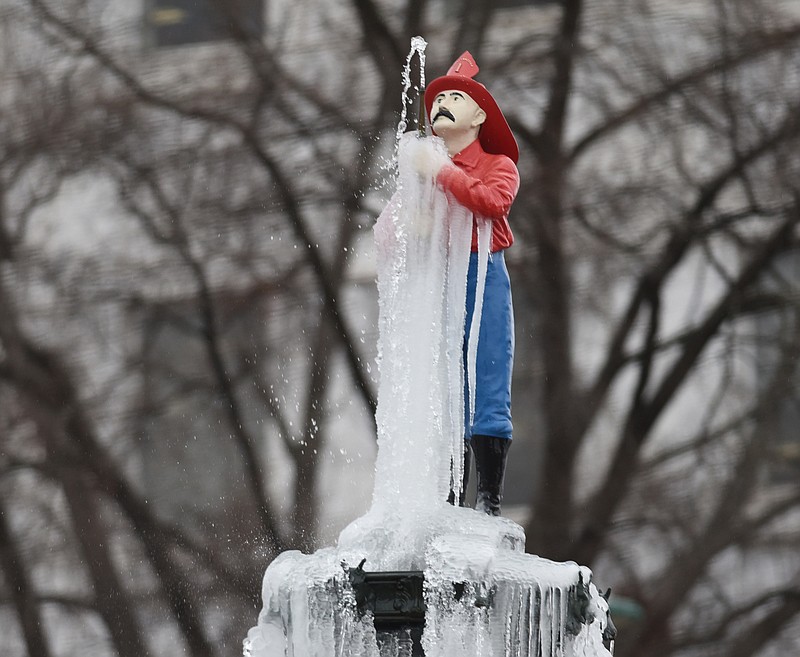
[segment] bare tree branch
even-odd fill
[[[766,35],[754,35],[748,43],[740,43],[735,53],[723,53],[721,57],[708,62],[697,69],[688,71],[667,81],[651,94],[643,96],[578,139],[572,147],[568,156],[571,161],[581,156],[583,152],[608,135],[636,119],[652,108],[661,104],[671,96],[678,93],[682,93],[709,78],[747,63],[760,55],[785,48],[800,38],[800,26],[795,25]]]
[[[24,559],[13,536],[7,517],[7,510],[4,500],[0,499],[0,567],[4,574],[26,645],[29,654],[48,657],[52,654],[42,629],[44,625],[35,590],[30,580]]]

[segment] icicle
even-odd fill
[[[431,150],[437,157],[448,157],[440,139],[420,140],[408,133],[400,141],[398,171],[400,190],[375,225],[378,271],[381,374],[379,386],[377,420],[379,441],[373,508],[395,506],[399,498],[411,509],[444,503],[450,488],[450,462],[460,465],[461,451],[453,446],[463,444],[462,356],[466,286],[472,216],[464,207],[449,203],[443,191],[431,181],[419,179],[413,161],[421,149]]]
[[[463,480],[463,455],[465,430],[464,423],[464,405],[468,402],[464,399],[465,379],[463,356],[463,343],[466,314],[466,293],[473,218],[465,209],[454,204],[450,209],[453,216],[450,222],[451,226],[448,247],[447,290],[448,324],[451,333],[446,337],[448,377],[451,387],[449,401],[448,418],[450,441],[451,489],[457,501],[460,497]],[[454,254],[466,253],[466,257],[454,257]]]
[[[547,645],[547,651],[543,657],[555,657],[555,653],[557,632],[556,621],[554,611],[554,587],[548,586],[546,594],[546,609]]]
[[[475,296],[475,303],[471,322],[467,362],[468,371],[467,376],[469,384],[469,421],[471,426],[474,420],[475,404],[475,390],[477,355],[479,336],[479,330],[481,321],[486,274],[488,266],[492,233],[492,221],[482,218],[476,218],[478,237],[478,255],[477,276]]]
[[[536,655],[536,627],[534,626],[535,618],[535,599],[534,586],[528,585],[525,589],[527,593],[525,622],[523,628],[523,633],[522,637],[523,645],[525,649],[523,654]]]

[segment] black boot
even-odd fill
[[[469,442],[465,441],[464,443],[463,462],[463,473],[462,486],[459,501],[459,506],[464,508],[467,487],[469,479],[469,473],[471,465],[471,460],[472,451]],[[454,505],[454,494],[451,489],[447,500],[449,504]]]
[[[477,478],[477,497],[475,509],[493,516],[499,516],[502,502],[504,477],[507,455],[511,440],[492,436],[478,435],[473,435],[471,442],[475,458]]]

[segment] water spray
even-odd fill
[[[426,114],[424,105],[425,73],[425,50],[428,44],[426,40],[420,36],[414,36],[411,40],[410,49],[406,59],[402,74],[403,86],[401,108],[401,114],[396,133],[396,141],[398,145],[402,135],[408,130],[407,110],[409,103],[409,91],[412,85],[411,78],[411,63],[415,53],[419,61],[419,71],[418,84],[415,88],[418,94],[418,112],[416,129],[418,136],[422,137],[426,136]]]

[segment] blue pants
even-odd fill
[[[514,328],[510,281],[503,254],[499,251],[490,255],[487,271],[477,353],[474,419],[471,428],[469,421],[469,401],[468,382],[465,388],[465,440],[474,435],[485,435],[508,439],[512,438],[511,401],[511,383],[514,347]],[[475,302],[478,254],[472,252],[467,276],[466,317],[466,331],[464,349],[465,373],[467,360],[467,346]]]

